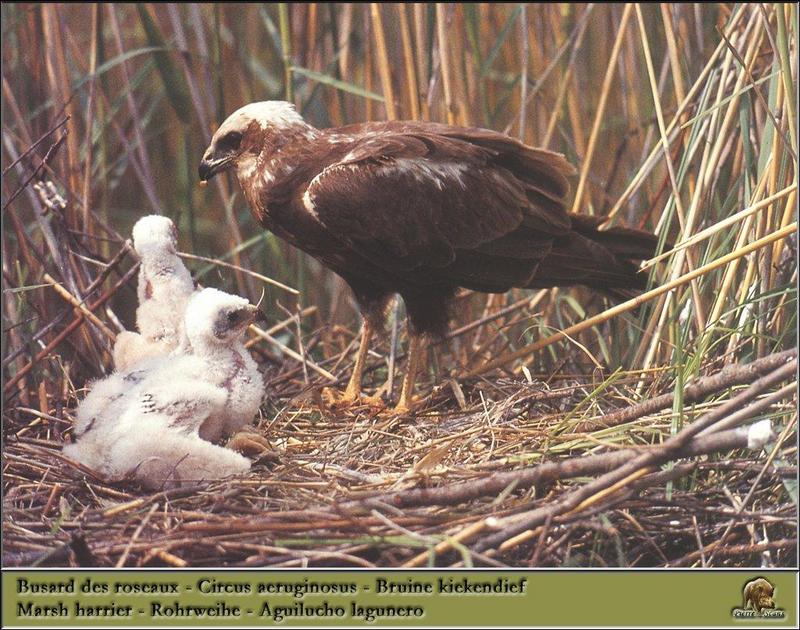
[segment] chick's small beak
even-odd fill
[[[244,308],[247,313],[249,323],[255,322],[266,323],[267,319],[265,314],[259,307],[252,305],[248,305]]]
[[[258,322],[262,324],[267,324],[269,321],[265,312],[260,308],[254,305],[255,312],[254,321]]]

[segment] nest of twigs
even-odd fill
[[[671,448],[667,438],[677,430],[670,392],[632,406],[635,388],[643,384],[653,394],[669,389],[668,379],[623,373],[599,400],[590,399],[597,382],[561,376],[450,381],[436,388],[419,413],[403,417],[367,406],[333,411],[316,404],[318,386],[307,385],[297,363],[266,368],[271,388],[257,428],[274,443],[275,453],[256,462],[248,476],[151,493],[131,482],[102,480],[61,457],[60,447],[69,438],[73,400],[40,399],[41,409],[8,406],[5,417],[4,563],[16,566],[427,566],[791,566],[796,556],[796,509],[789,492],[797,471],[794,429],[772,436],[765,449],[748,450],[746,431],[734,427],[794,403],[792,389],[765,398],[763,393],[793,378],[796,353],[790,351],[702,378],[685,392],[694,417],[689,430],[720,420],[728,424]]]

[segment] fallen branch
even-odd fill
[[[668,567],[676,567],[686,565],[701,559],[702,555],[710,551],[714,551],[717,555],[729,557],[732,556],[753,554],[773,550],[790,550],[797,547],[797,539],[783,539],[759,544],[737,545],[725,547],[721,547],[719,540],[707,545],[703,548],[692,552],[680,558],[665,565]]]
[[[744,365],[730,365],[713,375],[698,378],[686,385],[683,391],[683,404],[690,404],[703,399],[709,395],[733,386],[751,383],[759,377],[775,369],[797,355],[797,348],[773,354]],[[675,395],[671,392],[611,413],[605,416],[584,422],[575,427],[575,432],[582,433],[627,423],[660,410],[672,407]]]
[[[86,299],[101,285],[112,272],[123,258],[131,251],[129,246],[126,243],[104,267],[98,275],[85,290]],[[64,310],[31,337],[30,342],[36,342],[50,331],[68,315],[70,311]],[[18,348],[5,357],[2,364],[4,368],[13,360],[24,352],[25,346]]]
[[[0,176],[5,177],[13,167],[35,150],[40,144],[52,134],[66,124],[71,119],[67,116],[47,131],[38,139],[9,164],[4,168]]]
[[[701,431],[722,423],[736,422],[742,423],[765,410],[775,403],[795,394],[796,387],[793,383],[745,407],[747,403],[771,387],[795,376],[798,361],[794,359],[766,376],[759,379],[738,395],[706,414],[658,447],[648,450],[627,463],[568,493],[557,501],[536,509],[506,518],[501,531],[482,540],[477,545],[478,552],[496,547],[506,540],[538,526],[548,518],[561,515],[574,509],[595,495],[624,480],[630,479],[648,469],[679,457],[681,453]]]
[[[493,474],[482,479],[430,488],[425,487],[379,494],[352,501],[343,502],[337,506],[342,512],[350,513],[372,509],[388,504],[399,509],[432,505],[453,505],[488,496],[494,497],[512,485],[516,491],[561,480],[594,475],[612,471],[637,456],[662,447],[647,447],[642,449],[626,449],[594,455],[571,458],[555,462],[550,462],[523,469]],[[713,434],[692,440],[674,458],[689,457],[747,447],[749,428],[740,428]]]
[[[332,514],[327,519],[318,514],[313,518],[298,516],[296,521],[287,522],[269,517],[261,518],[232,518],[217,522],[200,521],[183,524],[179,529],[184,532],[210,537],[214,535],[228,535],[248,533],[277,532],[305,532],[319,530],[340,528],[346,530],[362,531],[366,528],[385,524],[379,518],[342,518]],[[439,520],[435,517],[407,516],[394,519],[396,523],[407,526],[424,524],[428,525]]]

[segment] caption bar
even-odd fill
[[[145,570],[6,570],[3,575],[2,618],[4,627],[53,627],[110,626],[115,627],[228,626],[458,626],[463,627],[601,625],[730,625],[746,617],[750,621],[764,620],[779,626],[793,626],[796,619],[796,574],[788,572],[722,572],[686,571],[664,572],[622,571],[489,571],[263,570]],[[673,606],[677,598],[683,606]]]

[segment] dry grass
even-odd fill
[[[746,421],[771,418],[776,437],[763,452],[732,448],[690,458],[682,451],[511,537],[514,515],[562,503],[602,475],[557,479],[458,502],[407,506],[351,501],[369,494],[487,480],[492,473],[523,471],[541,462],[579,462],[587,455],[662,443],[741,393],[757,374],[695,400],[685,394],[694,379],[796,347],[797,17],[795,5],[653,5],[315,4],[298,5],[3,5],[3,188],[4,560],[7,564],[198,565],[467,565],[790,566],[796,559],[796,395],[778,379],[747,404],[770,403]],[[224,180],[204,190],[195,186],[195,168],[215,124],[241,103],[287,97],[320,127],[370,119],[414,117],[491,127],[562,152],[577,166],[575,209],[653,230],[676,247],[649,268],[651,290],[634,303],[612,307],[584,289],[460,296],[452,339],[438,348],[423,387],[439,383],[417,417],[393,417],[364,410],[334,413],[318,406],[319,388],[349,373],[358,323],[348,293],[334,276],[255,226],[236,187]],[[209,260],[189,260],[199,281],[263,301],[274,326],[249,344],[271,382],[259,426],[276,445],[276,459],[256,463],[248,478],[148,495],[131,483],[99,480],[60,459],[60,446],[70,435],[73,411],[88,381],[105,373],[112,338],[133,320],[135,260],[123,243],[136,217],[155,211],[170,215],[180,224],[184,249]],[[403,367],[401,309],[394,329],[372,354],[368,381],[375,389]],[[669,406],[603,429],[604,415],[673,391]],[[264,280],[264,276],[300,291],[299,297]],[[505,530],[509,537],[483,548]]]

